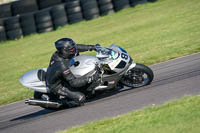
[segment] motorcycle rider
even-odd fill
[[[77,44],[70,38],[61,38],[55,42],[55,46],[57,50],[52,56],[46,73],[46,83],[48,87],[52,93],[58,96],[65,96],[72,100],[65,100],[61,101],[63,104],[71,107],[74,106],[78,106],[84,103],[85,99],[85,95],[82,93],[78,91],[73,91],[73,88],[81,87],[98,79],[99,78],[99,74],[97,73],[90,77],[84,77],[76,78],[72,73],[69,68],[73,64],[73,60],[72,58],[76,56],[81,52],[96,50],[96,46],[99,44],[93,45]]]

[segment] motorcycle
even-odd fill
[[[142,64],[135,63],[130,56],[124,49],[119,46],[113,44],[109,47],[97,46],[96,51],[97,52],[96,56],[82,55],[77,56],[70,60],[70,70],[77,78],[83,76],[90,76],[97,72],[100,74],[99,80],[97,82],[89,83],[85,86],[83,86],[81,90],[86,96],[87,99],[92,96],[96,96],[97,92],[120,89],[126,86],[127,87],[135,88],[144,86],[149,85],[152,81],[154,77],[153,71],[149,67]],[[42,68],[40,69],[36,69],[26,73],[24,75],[23,74],[19,80],[22,85],[26,87],[34,90],[34,98],[31,98],[25,101],[26,104],[31,105],[39,106],[44,108],[57,109],[64,107],[60,101],[63,99],[67,99],[66,97],[56,96],[50,92],[49,88],[46,86],[45,79],[45,73],[47,70],[47,68]]]

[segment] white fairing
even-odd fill
[[[95,69],[95,64],[98,60],[99,61],[95,56],[83,55],[81,55],[74,58],[75,63],[77,60],[80,64],[77,66],[74,65],[70,67],[71,72],[77,77],[80,77],[88,73],[89,72],[90,72]]]
[[[48,87],[46,87],[46,85],[44,81],[40,81],[37,75],[39,69],[34,69],[36,70],[33,70],[24,74],[24,76],[23,74],[19,80],[22,85],[26,87],[34,90],[38,92],[48,93],[49,91]],[[45,68],[41,68],[45,71],[48,69]]]
[[[122,61],[126,62],[126,66],[127,66],[129,61],[130,61],[130,58],[127,52],[126,51],[122,51],[122,49],[118,46],[114,44],[112,44],[109,48],[115,51],[117,51],[117,52],[119,55],[119,57],[114,60],[110,63],[108,64],[110,68],[116,72],[120,72],[124,70],[125,69],[121,69],[117,68],[117,67],[121,61]],[[127,58],[126,59],[122,58],[121,54],[122,55],[123,53]]]

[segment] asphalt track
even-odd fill
[[[126,113],[132,111],[140,109],[153,104],[159,105],[168,101],[182,97],[188,95],[200,95],[200,53],[199,53],[179,58],[158,64],[150,66],[153,70],[155,74],[155,78],[151,85],[145,87],[134,89],[129,89],[121,90],[121,92],[116,92],[110,93],[96,100],[86,103],[85,106],[57,111],[48,110],[37,107],[25,105],[23,101],[18,102],[0,107],[0,133],[53,133],[57,131],[66,129],[96,120],[104,119]]]

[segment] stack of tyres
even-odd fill
[[[54,6],[62,3],[62,0],[37,0],[39,7],[39,9],[42,9]]]
[[[156,2],[158,0],[146,0],[149,2]]]
[[[0,18],[4,18],[12,16],[11,8],[11,4],[9,2],[8,4],[4,4],[0,5]]]
[[[37,32],[36,29],[36,27],[34,15],[33,13],[30,13],[22,15],[21,14],[20,19],[21,26],[23,33],[23,35],[26,36]]]
[[[102,16],[107,15],[114,12],[114,7],[112,1],[113,0],[98,0],[98,3],[101,17]]]
[[[3,41],[7,40],[6,34],[4,26],[4,21],[0,19],[0,42]]]
[[[37,3],[36,0],[22,0],[18,1],[12,2],[11,7],[13,16],[14,16],[27,13],[37,11],[38,9]]]
[[[48,32],[53,30],[54,29],[53,26],[52,19],[50,13],[50,9],[44,9],[46,10],[41,10],[35,13],[35,20],[38,34],[39,33]]]
[[[130,7],[129,0],[112,0],[113,2],[114,7],[115,11],[120,11],[121,9],[128,8]]]
[[[5,22],[4,20],[6,29],[7,36],[9,40],[12,40],[22,37],[23,35],[21,27],[19,20],[19,18],[17,15],[16,17],[12,17],[5,19]]]
[[[59,27],[64,26],[68,23],[67,19],[67,15],[65,9],[65,4],[59,4],[61,5],[57,5],[51,8],[51,13],[52,19],[54,26],[55,30],[56,29]]]
[[[70,25],[71,24],[79,22],[82,20],[83,20],[82,10],[80,4],[80,0],[69,0],[65,1],[66,3],[66,9],[68,17],[68,21]]]
[[[81,0],[81,4],[83,12],[83,15],[86,20],[89,20],[99,17],[99,11],[98,4],[96,0]]]
[[[138,5],[138,4],[142,4],[147,2],[147,0],[129,0],[130,2],[130,4],[132,7]]]

